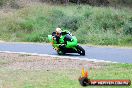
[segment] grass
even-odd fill
[[[0,15],[1,16],[0,23],[1,28],[0,29],[0,38],[3,40],[10,41],[14,41],[35,42],[48,42],[47,37],[47,35],[52,33],[55,29],[57,27],[61,27],[62,29],[66,29],[70,31],[78,38],[78,42],[83,44],[104,45],[111,45],[128,46],[132,46],[132,13],[130,9],[130,8],[114,9],[116,8],[108,7],[94,7],[87,5],[79,5],[62,6],[36,3],[36,5],[32,4],[28,6],[14,11],[1,14]]]
[[[79,76],[81,76],[81,69],[78,68],[80,67],[68,68],[66,63],[62,62],[61,62],[62,64],[57,66],[62,66],[60,70],[60,67],[49,67],[54,65],[51,65],[51,63],[47,64],[49,68],[45,68],[38,69],[33,66],[37,66],[38,68],[40,67],[38,66],[43,64],[39,64],[39,62],[41,59],[43,63],[43,61],[48,61],[48,60],[49,59],[45,60],[41,57],[42,58],[36,58],[38,57],[33,58],[33,56],[21,55],[17,56],[8,54],[10,55],[5,57],[2,56],[0,56],[4,58],[0,58],[0,80],[2,88],[42,88],[84,88],[82,87],[81,87],[78,81]],[[85,69],[86,70],[89,72],[89,78],[92,79],[128,79],[132,80],[132,64],[123,64],[117,63],[119,64],[114,64],[94,63],[94,66],[89,67],[91,66],[89,65],[93,63],[94,62],[84,62],[86,63],[82,65],[87,65]],[[131,88],[132,86],[120,87],[122,86],[112,86],[112,88]],[[20,65],[18,66],[12,67],[12,63],[13,64],[20,62]],[[21,63],[29,63],[29,65],[25,64],[25,67],[20,68],[22,67]],[[30,62],[35,64],[31,66],[31,69],[28,69],[30,65]],[[99,88],[111,88],[111,86],[109,87],[102,86]],[[93,86],[91,87],[87,87],[90,88],[96,88]],[[51,59],[50,57],[50,60],[53,60],[53,58]],[[80,61],[79,61],[79,63],[83,63]],[[38,63],[38,64],[37,65],[34,63]],[[57,59],[55,60],[59,60],[61,59]],[[78,63],[75,62],[77,65]],[[53,62],[51,61],[49,61],[49,62]],[[58,63],[59,62],[55,63],[58,64]],[[72,62],[74,63],[74,61]],[[70,61],[69,63],[71,63]],[[51,68],[53,69],[50,69]]]
[[[83,88],[79,85],[78,78],[81,74],[82,73],[78,70],[74,69],[75,70],[69,69],[65,70],[57,70],[57,69],[49,71],[39,70],[20,70],[22,69],[18,70],[8,69],[5,67],[4,68],[0,68],[1,73],[0,74],[0,80],[2,80],[2,88],[8,88],[6,87],[15,88],[68,88]],[[124,65],[118,64],[115,64],[107,66],[107,68],[97,69],[91,68],[90,72],[92,72],[89,75],[91,79],[131,79],[132,77],[131,72],[132,74],[132,68],[131,70],[132,65]],[[99,87],[102,88],[112,88],[110,87]],[[122,87],[125,88],[131,88],[132,86],[128,87]],[[113,88],[121,88],[117,86]],[[92,88],[94,87],[90,87],[88,88]]]

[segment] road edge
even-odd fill
[[[98,62],[111,63],[120,63],[118,62],[114,62],[110,61],[100,60],[92,58],[81,58],[77,57],[63,56],[51,55],[45,54],[31,53],[23,52],[19,52],[5,51],[0,51],[0,53],[9,53],[20,54],[24,54],[36,56],[47,56],[57,58],[66,58],[78,60],[82,60],[89,61]]]

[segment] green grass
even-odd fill
[[[116,64],[108,63],[98,63],[85,61],[77,61],[71,60],[67,58],[63,59],[58,58],[42,57],[32,56],[28,55],[14,54],[3,54],[5,53],[1,54],[0,63],[0,88],[2,85],[2,88],[83,88],[79,83],[78,79],[81,75],[81,69],[83,65],[86,71],[88,71],[89,76],[87,76],[91,79],[128,79],[132,80],[132,64],[128,64],[114,63]],[[131,88],[132,86],[131,84],[131,86],[121,87],[122,86],[108,87],[102,86],[98,88]],[[87,87],[90,88],[96,88],[93,86],[91,87]],[[73,64],[74,66],[70,65],[69,63]],[[63,61],[64,62],[59,62],[59,61]]]
[[[76,69],[64,69],[66,70],[60,69],[56,69],[47,71],[45,70],[24,70],[20,69],[16,70],[14,69],[10,69],[6,67],[0,67],[0,78],[2,86],[2,88],[8,88],[6,87],[15,88],[84,88],[82,87],[81,87],[78,81],[78,79],[81,74],[81,68],[80,70]],[[89,78],[92,79],[128,79],[132,80],[132,65],[130,64],[113,64],[109,65],[109,64],[99,69],[93,68],[87,69],[85,70],[89,70]],[[119,86],[115,86],[111,88],[130,88],[132,87],[132,86],[121,87]],[[100,88],[110,88],[112,87],[105,87],[101,86]],[[92,86],[87,88],[97,88]]]
[[[62,29],[66,29],[70,31],[78,38],[78,42],[84,44],[105,45],[113,45],[128,46],[132,46],[132,11],[128,8],[117,9],[110,7],[94,7],[87,5],[82,5],[78,6],[76,5],[64,6],[52,5],[36,3],[37,4],[33,5],[32,4],[27,7],[22,8],[16,10],[11,13],[5,13],[4,15],[0,14],[1,18],[0,19],[0,39],[8,41],[15,41],[36,42],[48,42],[47,37],[47,35],[52,33],[55,29],[57,27],[61,27]]]

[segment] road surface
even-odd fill
[[[126,63],[132,63],[132,49],[127,49],[111,48],[103,48],[95,47],[83,46],[83,47],[86,51],[86,56],[80,56],[77,54],[69,54],[65,56],[76,57],[88,59],[93,59],[102,60],[115,62]],[[14,43],[0,43],[0,51],[4,51],[19,52],[33,53],[44,54],[52,55],[56,55],[58,54],[54,51],[56,50],[53,50],[52,46],[48,44],[30,44]]]

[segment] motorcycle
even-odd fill
[[[60,37],[59,42],[60,42],[58,45],[56,38],[56,33],[54,32],[53,31],[52,35],[48,35],[48,39],[51,43],[53,47],[57,52],[59,55],[63,55],[67,53],[77,53],[83,56],[85,55],[85,51],[79,44],[78,46],[77,38],[74,36],[68,33]]]

